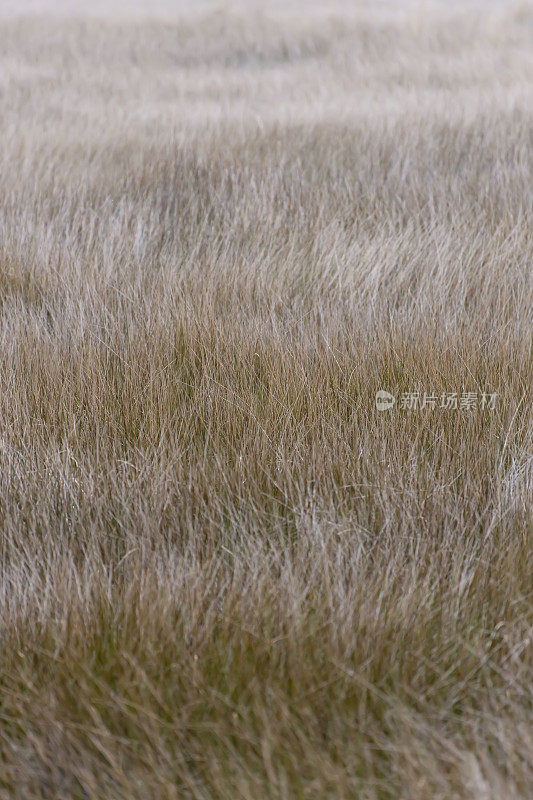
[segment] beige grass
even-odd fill
[[[23,3],[1,11],[0,106],[0,798],[105,800],[294,800],[527,800],[533,796],[532,413],[533,7],[523,3],[383,3],[171,4],[145,4]],[[498,393],[495,409],[375,410],[376,390]]]

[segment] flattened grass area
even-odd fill
[[[208,5],[147,3],[86,6],[40,0],[0,14],[0,261],[0,798],[111,800],[293,800],[528,800],[533,795],[532,412],[533,10],[530,4],[314,3]],[[405,393],[435,394],[435,408],[402,408]],[[376,391],[389,390],[398,400],[388,412],[375,407]],[[456,392],[458,409],[441,407],[441,395]],[[466,392],[476,393],[474,408],[461,407]],[[494,407],[482,407],[482,393],[495,395]]]

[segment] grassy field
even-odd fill
[[[0,792],[2,800],[524,800],[533,798],[533,47],[533,5],[526,3],[297,2],[242,3],[100,2],[5,2],[0,15]],[[379,389],[397,398],[388,411],[375,407]]]

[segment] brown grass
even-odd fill
[[[533,795],[532,415],[533,9],[529,4],[288,3],[210,7],[156,2],[94,7],[45,2],[1,12],[0,129],[0,798],[104,800],[197,799],[526,800]],[[496,392],[495,409],[376,410],[376,390],[394,392]]]

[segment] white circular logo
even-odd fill
[[[376,394],[375,400],[377,411],[383,411],[391,409],[396,401],[396,398],[390,393],[384,390],[379,390]]]

